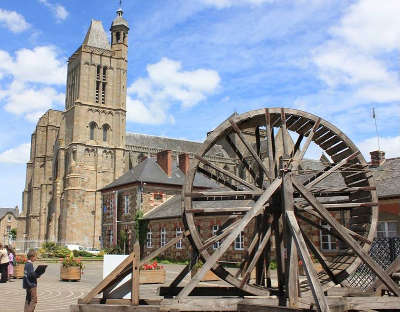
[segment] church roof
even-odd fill
[[[202,144],[203,143],[185,140],[164,137],[135,133],[126,133],[126,146],[134,146],[149,147],[161,150],[169,150],[177,152],[196,153]],[[225,150],[219,145],[214,145],[207,155],[210,155],[224,157],[229,157]]]
[[[176,185],[180,186],[184,184],[185,175],[175,163],[173,164],[172,173],[170,177],[169,177],[153,158],[147,158],[141,162],[135,167],[130,170],[124,174],[119,178],[110,184],[101,189],[104,190],[120,186],[137,182],[143,183],[147,183],[172,185]],[[205,176],[201,174],[197,174],[194,181],[194,186],[198,187],[211,188],[217,187],[217,184],[212,181]]]
[[[111,48],[107,35],[104,29],[101,21],[96,20],[92,19],[91,24],[87,33],[84,40],[83,44],[89,46],[103,49],[110,50]]]
[[[17,207],[15,208],[0,208],[0,219],[2,219],[7,213],[11,213],[16,217],[17,217],[19,213],[18,214],[18,209]]]

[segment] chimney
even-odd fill
[[[378,151],[374,151],[370,152],[371,158],[371,164],[370,162],[371,167],[378,167],[382,165],[385,161],[385,152],[377,150]]]
[[[189,159],[189,155],[185,153],[179,155],[179,167],[182,172],[186,175],[189,169],[190,163]]]
[[[166,174],[170,177],[172,173],[172,151],[170,150],[165,150],[158,153],[157,154],[157,162],[159,166],[163,169]]]

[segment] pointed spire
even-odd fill
[[[120,25],[126,26],[129,30],[129,26],[127,21],[123,18],[122,1],[123,0],[120,0],[120,6],[118,10],[117,11],[116,10],[117,16],[112,23],[112,27]]]
[[[102,24],[101,21],[93,20],[92,18],[91,24],[87,33],[84,40],[83,44],[86,45],[99,48],[110,50],[111,48],[108,40],[107,35],[105,32]]]

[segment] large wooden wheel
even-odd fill
[[[336,284],[345,283],[346,278],[355,270],[362,260],[381,277],[385,284],[393,288],[391,281],[367,254],[376,231],[377,219],[377,198],[374,183],[366,162],[359,150],[344,133],[328,122],[314,115],[294,109],[271,108],[251,111],[240,115],[234,114],[208,135],[192,162],[183,190],[183,216],[194,251],[198,253],[204,264],[177,297],[186,297],[210,268],[223,280],[254,295],[278,294],[283,301],[289,300],[289,305],[295,306],[299,292],[303,295],[312,293],[321,310],[328,310],[323,291]],[[233,275],[220,265],[237,238],[244,231],[247,242],[238,274]],[[222,145],[237,157],[237,167],[233,170],[223,169],[208,161],[208,153],[216,145]],[[204,237],[203,232],[198,226],[200,219],[211,218],[224,215],[225,220],[214,237]],[[303,158],[311,145],[319,148],[326,156],[321,168],[309,168]],[[195,190],[197,173],[205,174],[222,187],[218,190],[200,192]],[[336,253],[327,253],[313,237],[319,238],[320,229],[329,236],[331,246],[336,243]],[[268,269],[272,259],[277,262],[278,288],[269,284]],[[298,278],[299,259],[304,267],[307,279]],[[323,267],[319,272],[314,269],[312,258],[316,259]],[[257,270],[255,280],[249,277],[253,269]]]

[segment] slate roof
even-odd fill
[[[148,158],[143,161],[116,180],[102,189],[104,190],[123,185],[138,182],[142,182],[158,184],[177,185],[183,185],[184,183],[185,175],[174,162],[173,164],[171,177],[170,178],[153,158]],[[202,174],[197,174],[194,181],[194,186],[198,187],[213,188],[219,186]]]
[[[176,195],[171,198],[162,204],[158,206],[144,215],[143,219],[153,219],[174,218],[182,216],[182,212],[181,203],[182,199],[181,195]],[[242,207],[250,207],[254,205],[255,201],[250,199],[246,200],[234,200],[212,201],[193,201],[192,203],[193,209],[200,208],[219,208]]]
[[[12,213],[16,218],[19,214],[18,208],[0,208],[0,219],[1,219],[8,213]]]
[[[392,158],[386,159],[384,163],[373,171],[376,183],[377,189],[378,197],[393,197],[400,196],[400,157]]]
[[[83,44],[86,45],[93,47],[109,50],[111,50],[111,47],[106,33],[105,32],[101,21],[99,21],[92,19],[91,24],[87,33],[84,40]]]
[[[197,142],[179,139],[170,138],[143,134],[133,133],[126,133],[126,146],[134,146],[149,147],[161,150],[170,150],[178,152],[185,152],[196,153],[202,144],[201,142]],[[216,145],[210,150],[209,154],[224,157],[228,157],[228,155],[224,149],[220,145]]]

